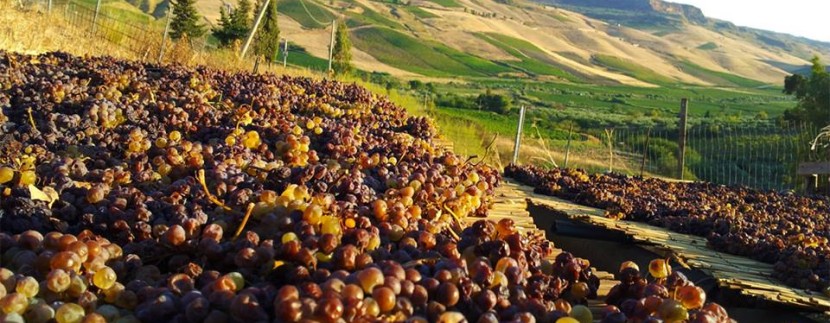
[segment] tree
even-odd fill
[[[217,38],[222,46],[228,46],[234,43],[235,41],[244,39],[250,33],[251,27],[251,20],[250,16],[251,10],[251,5],[250,0],[238,0],[238,6],[230,12],[223,6],[220,9],[219,27],[212,30],[212,34]]]
[[[253,52],[254,50],[255,55],[265,56],[268,60],[275,60],[277,56],[279,48],[280,31],[278,25],[277,0],[272,0],[268,2],[268,7],[265,12],[259,27],[254,37]],[[262,9],[264,2],[263,0],[258,0],[258,8]]]
[[[798,74],[794,74],[786,77],[785,79],[783,92],[790,95],[794,95],[799,102],[796,107],[785,111],[784,118],[791,121],[801,121],[810,122],[820,127],[826,125],[830,125],[830,73],[828,73],[818,56],[814,56],[811,61],[812,62],[811,75],[808,77]]]
[[[512,103],[509,98],[504,95],[500,94],[493,93],[488,89],[485,93],[478,96],[476,100],[479,106],[487,110],[495,112],[501,114],[507,114],[510,110],[512,106]]]
[[[205,26],[199,23],[201,17],[195,7],[196,0],[179,0],[172,2],[173,8],[173,17],[170,23],[170,35],[171,39],[176,40],[180,39],[185,35],[191,39],[200,37],[204,35],[206,31]]]
[[[408,82],[411,90],[416,91],[420,91],[424,86],[423,82],[422,82],[419,80],[411,80]]]
[[[348,28],[342,19],[338,21],[336,29],[335,41],[333,51],[333,58],[332,67],[336,75],[344,75],[351,74],[354,68],[351,64],[351,44],[349,39]]]

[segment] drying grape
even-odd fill
[[[110,288],[115,284],[117,277],[115,271],[111,268],[105,266],[95,272],[92,278],[93,284],[102,290],[106,290]]]
[[[65,303],[58,308],[55,315],[55,318],[58,323],[77,323],[82,322],[85,315],[84,309],[79,305],[72,303]]]
[[[26,296],[22,294],[18,293],[10,293],[0,299],[0,310],[5,314],[22,314],[28,308],[29,302]]]
[[[14,169],[13,169],[9,167],[0,167],[0,184],[4,184],[10,182],[14,177],[15,173]]]

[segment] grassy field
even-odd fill
[[[680,64],[680,68],[687,73],[695,76],[701,79],[718,85],[740,87],[750,87],[748,88],[758,87],[766,85],[765,83],[749,79],[732,74],[723,72],[714,71],[704,68],[689,61],[682,61]]]
[[[556,76],[566,80],[578,81],[573,75],[556,67],[555,63],[540,49],[532,43],[519,39],[500,34],[490,33],[475,33],[476,36],[501,49],[518,59],[518,61],[502,61],[502,63],[520,70],[525,71],[529,74],[536,74]]]
[[[440,5],[449,8],[457,8],[464,7],[456,1],[454,0],[427,0],[429,1]]]
[[[419,7],[413,5],[403,6],[404,9],[419,18],[426,19],[432,18],[436,18],[440,16],[438,16],[427,11],[422,9]]]
[[[327,23],[336,18],[330,11],[310,0],[281,0],[278,5],[279,11],[288,16],[299,23],[304,27],[309,28],[322,28],[328,25],[319,23],[323,22]]]
[[[637,63],[613,56],[598,54],[593,56],[593,61],[600,65],[604,66],[609,69],[634,78],[647,82],[655,84],[668,84],[677,83],[677,81],[662,75]]]
[[[419,40],[399,32],[387,28],[371,27],[356,30],[352,32],[354,46],[366,52],[372,53],[375,58],[384,63],[408,71],[429,76],[449,77],[466,76],[495,76],[501,73],[510,71],[510,69],[496,64],[490,61],[458,51],[441,44],[429,41]]]
[[[362,13],[348,12],[347,14],[349,18],[347,21],[347,25],[352,28],[354,27],[374,25],[375,26],[382,26],[394,29],[404,30],[405,29],[401,24],[365,6],[357,4],[358,7],[362,8]]]

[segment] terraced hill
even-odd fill
[[[643,5],[651,4],[652,8],[635,23],[631,18],[639,7],[606,8],[601,5],[607,1],[583,2],[582,6],[574,6],[575,2],[550,0],[548,4],[524,1],[458,0],[413,0],[405,4],[364,0],[335,1],[301,0],[281,0],[279,5],[282,16],[281,25],[284,35],[315,57],[326,57],[329,33],[325,24],[339,16],[347,19],[356,48],[356,65],[363,70],[384,72],[403,77],[423,76],[447,78],[452,77],[521,77],[642,86],[650,86],[674,83],[736,87],[779,84],[785,75],[807,64],[807,60],[815,53],[830,61],[830,44],[781,34],[734,26],[730,23],[706,18],[694,7],[668,5],[659,1],[644,1]],[[202,0],[198,7],[208,20],[215,21],[224,0]]]

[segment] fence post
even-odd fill
[[[685,158],[687,135],[688,102],[688,98],[681,98],[678,130],[678,177],[681,181],[684,177]]]
[[[564,160],[563,168],[568,168],[570,150],[572,138],[573,124],[572,122],[569,126],[567,142],[566,146],[566,150]]]
[[[271,0],[266,0],[260,13],[259,14],[251,31],[240,55],[240,58],[244,58],[245,55],[255,34],[268,7]]]
[[[93,19],[92,33],[94,34],[96,30],[99,13],[101,5],[102,0],[97,0],[96,5],[96,7]]]
[[[605,132],[608,139],[609,157],[609,168],[608,172],[610,173],[613,172],[613,135],[614,129],[612,128],[610,129],[605,129]]]
[[[520,111],[519,118],[514,146],[514,152],[512,160],[512,164],[517,164],[519,154],[521,137],[522,134],[524,118],[526,109],[525,106],[521,106]]]
[[[331,72],[332,70],[332,65],[334,50],[335,41],[336,25],[336,21],[333,20],[331,24],[332,27],[331,32],[331,36],[329,49],[328,66],[327,72]]]
[[[287,67],[288,45],[288,41],[287,38],[283,38],[283,68]]]
[[[53,4],[52,0],[48,0],[47,12],[51,14],[52,8],[52,4]]]
[[[157,61],[158,64],[161,64],[162,59],[164,54],[165,46],[168,36],[168,34],[172,18],[171,15],[171,9],[168,4],[167,12],[166,17],[167,15],[167,19],[163,35],[163,38],[160,47],[159,51],[159,55]]]
[[[259,63],[260,59],[260,57],[258,54],[255,59],[252,73],[255,74],[258,72]]]
[[[649,147],[650,141],[650,136],[651,128],[649,128],[648,127],[646,136],[644,149],[641,162],[640,173],[640,177],[644,177],[644,171],[648,154]]]

